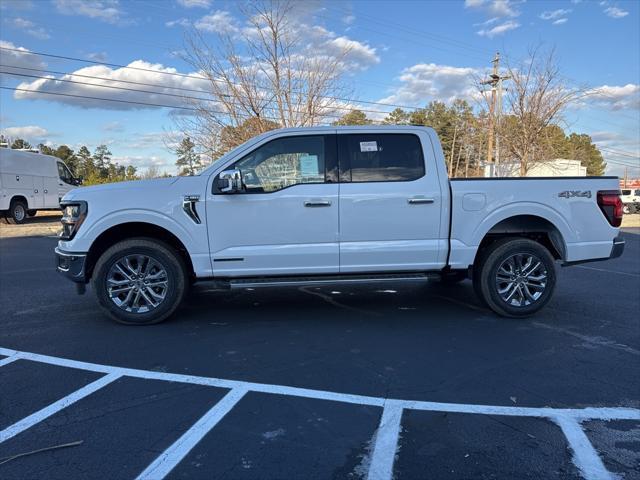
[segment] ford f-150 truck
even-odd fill
[[[556,283],[556,263],[566,265],[621,256],[625,243],[619,233],[622,214],[618,177],[508,178],[449,179],[438,137],[432,128],[405,126],[390,127],[370,126],[364,127],[325,127],[274,130],[256,137],[229,152],[198,175],[104,185],[75,189],[63,197],[63,230],[56,250],[58,271],[77,283],[81,294],[89,281],[103,310],[116,321],[128,324],[153,324],[168,318],[180,305],[190,284],[207,279],[227,288],[427,279],[437,277],[450,284],[471,277],[477,296],[498,315],[521,318],[535,313],[550,300]]]

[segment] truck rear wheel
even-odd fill
[[[7,223],[12,224],[23,224],[27,217],[27,204],[22,200],[12,200],[10,206],[8,213],[7,211],[6,219]]]
[[[540,310],[550,299],[555,288],[556,276],[554,258],[546,248],[537,242],[527,239],[514,237],[500,240],[490,245],[482,254],[474,268],[474,287],[476,292],[489,308],[501,316],[517,318],[530,316]]]
[[[105,251],[97,261],[92,279],[92,285],[95,291],[100,305],[109,317],[120,323],[130,325],[147,325],[161,322],[174,313],[184,298],[188,284],[186,268],[180,255],[167,244],[148,238],[135,238],[117,243]]]

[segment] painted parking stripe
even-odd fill
[[[111,373],[77,390],[48,406],[24,418],[0,432],[0,443],[9,439],[51,416],[63,409],[100,389],[121,377],[119,373]]]
[[[232,390],[228,393],[177,440],[149,465],[137,478],[137,480],[160,480],[170,473],[173,469],[202,439],[243,397],[249,390],[241,388],[237,388]]]
[[[395,459],[401,425],[401,420],[403,408],[400,402],[389,401],[385,404],[376,436],[374,448],[368,473],[367,480],[388,480],[393,478],[393,466]]]
[[[369,479],[391,480],[401,422],[402,411],[406,409],[458,413],[547,418],[559,425],[574,452],[573,461],[586,480],[598,480],[615,478],[606,469],[579,423],[585,420],[640,420],[640,409],[621,407],[590,407],[578,409],[565,408],[498,406],[402,400],[325,391],[286,386],[239,381],[207,377],[185,375],[117,367],[13,350],[0,347],[0,354],[31,361],[103,373],[105,376],[0,432],[0,443],[119,378],[125,376],[137,378],[228,388],[232,390],[181,437],[140,474],[139,479],[160,479],[167,475],[188,453],[237,403],[248,392],[258,392],[381,407],[383,412],[376,438],[372,460],[368,474]]]
[[[573,452],[573,462],[580,471],[584,479],[591,480],[613,480],[618,477],[607,471],[600,457],[584,432],[580,424],[575,419],[564,416],[558,416],[552,419],[552,420],[559,425],[568,441],[570,447]]]
[[[19,354],[17,352],[16,354],[9,356],[1,360],[0,361],[0,367],[7,365],[21,358]]]
[[[392,399],[287,386],[240,381],[198,376],[116,367],[27,352],[21,352],[0,347],[0,354],[9,356],[19,353],[22,359],[108,374],[114,373],[122,376],[193,384],[232,389],[243,388],[256,392],[318,399],[363,405],[383,407],[385,403],[392,401],[401,403],[404,409],[409,409],[460,413],[551,418],[561,414],[580,420],[640,420],[640,409],[623,407],[591,407],[575,409],[569,408],[561,409],[540,407],[495,406]]]

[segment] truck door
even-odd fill
[[[446,232],[441,232],[442,197],[440,183],[436,171],[430,171],[425,168],[425,155],[433,151],[427,134],[411,133],[355,133],[338,131],[338,146],[340,173],[340,272],[420,271],[440,268],[444,266],[440,253],[446,246]],[[427,142],[428,148],[423,148],[423,142]],[[435,165],[431,160],[426,165]]]
[[[241,170],[244,187],[243,191],[231,194],[222,193],[217,186],[218,174],[213,178],[207,194],[206,215],[214,275],[223,276],[294,275],[321,273],[339,273],[338,222],[338,200],[339,186],[330,175],[337,175],[336,140],[334,135],[304,135],[277,138],[262,144],[227,168]]]

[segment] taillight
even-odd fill
[[[618,227],[622,224],[623,210],[623,203],[620,197],[620,191],[614,190],[597,191],[597,201],[598,205],[610,224],[614,227]]]

